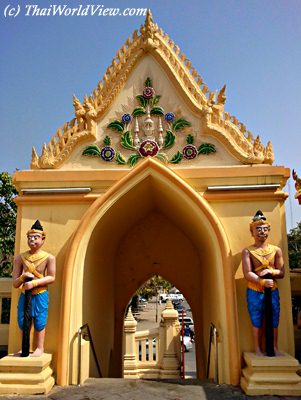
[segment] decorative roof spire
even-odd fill
[[[147,14],[144,25],[140,27],[140,32],[143,39],[143,41],[147,46],[145,47],[155,47],[158,45],[158,41],[155,35],[158,31],[158,26],[153,22],[153,18],[150,9],[148,9]]]
[[[150,9],[147,10],[147,15],[145,20],[145,24],[144,25],[146,29],[149,29],[154,25],[153,20],[152,14]]]

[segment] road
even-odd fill
[[[157,304],[154,298],[148,302],[140,313],[134,316],[138,321],[137,329],[139,331],[154,328],[158,326],[160,322],[161,313],[164,309],[167,303]],[[196,372],[195,349],[195,344],[193,343],[193,348],[184,354],[185,370],[185,378],[188,379],[196,378]],[[184,299],[183,305],[186,310],[190,308],[187,302]],[[193,318],[190,311],[186,311],[187,316]]]

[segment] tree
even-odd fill
[[[147,299],[157,294],[158,289],[164,289],[168,291],[171,287],[172,285],[167,281],[160,276],[156,275],[151,278],[141,287],[140,287],[136,293],[139,296],[143,297]]]
[[[291,269],[297,268],[301,268],[301,222],[299,222],[296,228],[291,229],[287,237],[288,237],[288,246],[289,260],[289,264]]]
[[[7,172],[1,172],[0,175],[0,276],[5,277],[10,276],[12,271],[13,263],[14,245],[15,237],[16,221],[17,207],[13,199],[17,195],[17,191],[13,184],[11,175]]]

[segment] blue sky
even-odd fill
[[[29,5],[36,4],[41,8],[62,4],[72,7],[91,4],[105,7],[134,8],[151,8],[155,22],[171,37],[191,61],[212,92],[227,83],[227,100],[225,109],[244,123],[253,134],[259,134],[264,145],[270,140],[273,144],[276,160],[274,164],[294,168],[301,177],[301,126],[299,122],[301,115],[301,26],[300,22],[301,0],[193,0],[186,2],[179,0],[152,1],[148,0],[133,1],[129,0],[1,0],[0,19],[0,71],[1,83],[0,112],[1,129],[0,170],[29,169],[32,145],[40,153],[44,142],[48,142],[60,126],[73,117],[72,94],[83,100],[84,93],[91,94],[114,56],[127,37],[144,22],[144,17],[133,16],[43,17],[25,15]],[[286,204],[288,229],[301,220],[301,207],[294,198],[294,183],[291,178],[286,189],[291,195]],[[4,16],[5,8],[20,6],[20,13],[15,17]]]

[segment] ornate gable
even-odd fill
[[[231,163],[256,164],[272,164],[275,159],[270,141],[265,148],[261,143],[259,136],[255,138],[238,119],[224,111],[226,86],[218,92],[211,92],[191,63],[170,38],[153,21],[149,10],[145,23],[129,37],[119,50],[91,96],[85,96],[83,103],[74,96],[73,101],[75,117],[60,128],[48,144],[44,144],[40,158],[33,147],[31,169],[60,168],[76,153],[77,159],[89,156],[99,158],[99,168],[113,161],[115,167],[133,166],[141,157],[154,156],[173,165],[187,161],[191,165],[200,165],[200,155],[211,156],[213,165],[218,158],[218,153],[222,150],[232,159]],[[153,77],[144,76],[138,89],[133,90],[133,99],[126,105],[119,106],[119,113],[114,119],[109,112],[144,58],[149,62],[155,62],[172,83],[175,90],[179,93],[186,108],[188,117],[183,117],[181,109],[171,110],[164,104]],[[164,97],[167,105],[168,95]]]

